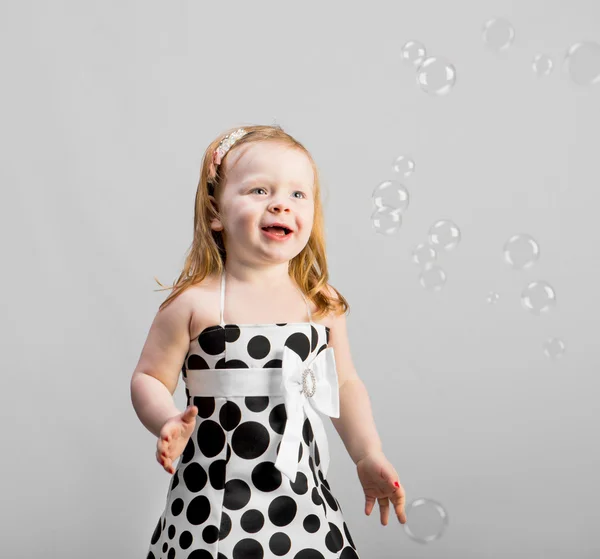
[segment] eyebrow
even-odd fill
[[[269,183],[273,183],[272,179],[266,176],[262,175],[251,175],[250,177],[245,179],[242,184],[247,185],[251,183],[263,181]],[[295,181],[291,181],[290,183],[293,187],[298,188],[305,188],[307,187]]]

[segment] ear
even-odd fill
[[[216,231],[221,231],[224,229],[220,219],[218,218],[213,218],[211,221],[211,229],[212,229]],[[214,196],[210,195],[208,197],[211,204],[214,210],[218,213],[218,204]]]

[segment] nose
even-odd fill
[[[271,211],[275,210],[284,211],[289,209],[290,205],[290,203],[288,199],[284,197],[280,196],[280,197],[274,200],[269,206],[269,210]]]

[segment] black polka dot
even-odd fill
[[[240,424],[233,433],[231,440],[232,450],[236,455],[248,460],[256,458],[264,454],[269,446],[270,439],[268,431],[261,423],[253,421],[247,421]]]
[[[354,548],[356,548],[352,539],[350,533],[346,524],[346,522],[343,522],[343,528],[345,536],[349,544]]]
[[[186,464],[192,460],[194,456],[195,452],[195,446],[194,441],[192,437],[189,438],[181,457],[180,463]]]
[[[344,544],[342,533],[336,525],[330,522],[329,523],[329,531],[326,536],[325,542],[327,549],[331,551],[336,553],[340,551]]]
[[[313,476],[313,479],[315,487],[319,487],[319,483],[315,470],[312,457],[310,455],[308,461],[310,470]]]
[[[198,549],[193,551],[188,555],[186,559],[213,559],[213,557],[211,553],[207,550],[202,549]],[[221,555],[219,552],[219,556]]]
[[[180,498],[175,498],[171,504],[171,514],[174,516],[178,516],[182,512],[184,505],[184,501]],[[163,528],[164,530],[164,525]]]
[[[218,537],[219,531],[215,525],[211,525],[204,528],[202,532],[202,538],[206,543],[211,544],[217,541]]]
[[[242,516],[240,521],[240,525],[245,532],[251,533],[255,533],[262,529],[264,525],[264,515],[259,511],[255,509],[252,509],[245,512]]]
[[[311,444],[314,438],[312,427],[308,418],[305,418],[302,429],[302,434],[304,441],[308,447]]]
[[[209,368],[209,366],[206,360],[200,356],[196,354],[191,354],[187,360],[187,370],[205,370]]]
[[[280,487],[282,480],[282,475],[273,462],[262,462],[256,466],[252,471],[251,478],[255,487],[261,491],[266,492],[274,491]]]
[[[294,492],[299,495],[303,495],[307,493],[308,489],[308,479],[304,473],[298,470],[295,482],[289,483]]]
[[[269,544],[269,548],[272,553],[277,556],[282,556],[288,553],[291,548],[291,542],[290,537],[286,534],[282,532],[277,532],[270,537]]]
[[[286,495],[282,495],[273,499],[268,508],[268,516],[271,522],[277,526],[288,526],[293,520],[297,511],[297,504],[295,500]]]
[[[173,491],[175,487],[177,487],[179,483],[179,479],[180,465],[178,465],[177,469],[176,469],[174,474],[172,476],[170,491],[171,492]],[[180,464],[184,462],[181,460]]]
[[[341,555],[340,553],[339,559],[359,559],[359,558],[355,550],[351,547],[348,546],[343,549]]]
[[[232,526],[231,518],[225,511],[221,511],[221,519],[219,533],[219,540],[225,539],[229,534],[231,530]]]
[[[214,460],[209,467],[209,477],[211,486],[216,490],[220,490],[224,488],[226,471],[226,462],[223,460]]]
[[[183,472],[183,480],[188,490],[193,493],[197,493],[203,489],[206,483],[208,477],[206,472],[200,464],[196,463],[192,463],[187,466]]]
[[[299,356],[302,361],[305,361],[308,357],[310,353],[311,344],[306,334],[302,332],[297,332],[290,335],[286,340],[284,345],[292,350]]]
[[[214,413],[216,404],[215,403],[215,398],[211,396],[210,397],[198,396],[194,396],[193,401],[193,405],[198,408],[198,417],[205,419],[209,417]]]
[[[318,516],[314,514],[310,514],[305,518],[303,522],[303,526],[306,531],[310,533],[314,533],[318,531],[321,525],[320,520]]]
[[[323,555],[318,550],[310,548],[306,548],[298,552],[294,557],[294,559],[325,559]]]
[[[200,495],[191,499],[186,511],[186,517],[190,524],[197,525],[201,524],[206,521],[209,516],[211,509],[210,501],[205,495]]]
[[[234,479],[227,482],[225,485],[224,491],[223,506],[228,509],[233,510],[238,510],[246,506],[249,502],[251,493],[249,485],[244,480]]]
[[[153,545],[157,543],[161,534],[161,519],[159,518],[154,531],[151,538],[151,544]]]
[[[259,360],[265,358],[269,353],[271,349],[271,345],[267,337],[260,335],[256,335],[249,340],[247,348],[248,354],[251,358]]]
[[[219,419],[222,426],[226,431],[230,431],[234,429],[239,423],[241,418],[241,411],[239,407],[234,401],[228,401],[223,404],[219,413]]]
[[[264,550],[259,542],[251,538],[247,538],[239,541],[233,548],[233,559],[263,559],[264,555]]]
[[[212,326],[202,331],[198,338],[198,344],[201,350],[210,356],[219,355],[225,351],[226,331],[220,326]],[[238,331],[238,338],[239,336],[239,329]]]
[[[269,424],[275,433],[282,435],[284,433],[285,427],[287,420],[287,415],[284,402],[275,406],[271,411],[269,415]]]
[[[337,503],[336,501],[330,492],[325,485],[321,485],[320,489],[326,502],[333,511],[337,511],[338,509]]]
[[[183,549],[187,549],[192,545],[193,541],[193,536],[187,529],[180,534],[179,541],[179,546]]]
[[[204,456],[211,458],[219,454],[223,448],[226,440],[226,437],[222,427],[216,422],[212,420],[205,420],[198,426],[197,433],[197,442],[200,450]]]
[[[269,403],[269,396],[249,396],[245,398],[245,404],[248,409],[253,412],[258,413],[264,411],[267,407]]]
[[[322,484],[330,490],[330,486],[328,482],[325,478],[323,474],[321,469],[318,469],[318,476]]]

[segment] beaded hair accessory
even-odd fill
[[[213,154],[213,162],[215,167],[221,164],[222,160],[226,154],[236,141],[248,133],[246,130],[241,128],[224,137],[219,144],[219,145],[215,150]]]

